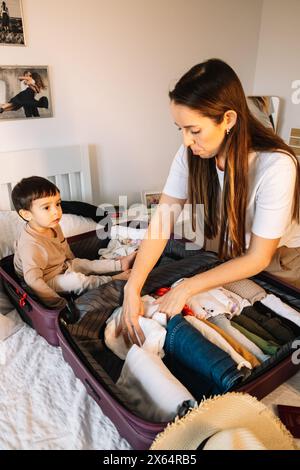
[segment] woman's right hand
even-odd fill
[[[125,343],[129,346],[132,344],[136,344],[140,346],[144,343],[145,337],[141,328],[139,324],[139,317],[144,315],[144,308],[142,300],[140,296],[137,292],[128,290],[127,291],[125,286],[125,293],[124,297],[122,314],[118,325],[116,331],[116,336],[123,335]]]

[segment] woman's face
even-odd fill
[[[225,120],[225,118],[221,124],[217,124],[210,118],[202,116],[200,113],[186,106],[174,103],[174,101],[171,101],[171,112],[175,123],[183,133],[183,142],[186,147],[190,147],[194,155],[204,158],[210,158],[216,155],[223,141],[227,129]]]

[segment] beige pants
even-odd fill
[[[300,288],[300,247],[296,248],[290,248],[283,246],[276,250],[275,254],[270,264],[266,270],[268,272],[291,285],[295,287]]]

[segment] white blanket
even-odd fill
[[[24,324],[22,328],[4,341],[0,341],[0,450],[7,450],[15,449],[22,450],[66,450],[129,450],[130,446],[125,439],[121,438],[113,423],[104,415],[99,407],[87,393],[83,385],[75,376],[72,370],[62,357],[61,349],[51,346],[33,330]],[[19,321],[13,313],[8,315],[15,321]]]

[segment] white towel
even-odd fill
[[[157,355],[152,354],[137,346],[133,345],[128,353],[126,360],[119,379],[116,384],[122,392],[124,397],[132,404],[139,415],[148,420],[155,422],[166,422],[171,420],[177,415],[178,409],[185,400],[192,400],[195,405],[196,403],[195,399],[185,387],[175,378]]]
[[[280,299],[274,295],[272,294],[268,294],[265,298],[261,300],[261,304],[262,303],[280,316],[284,318],[288,319],[300,327],[300,312],[299,312],[285,303]]]

